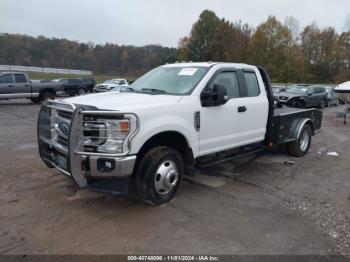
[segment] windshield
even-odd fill
[[[119,80],[108,80],[103,83],[105,84],[118,84],[119,82]]]
[[[326,86],[325,88],[327,92],[331,92],[334,88],[334,86]]]
[[[307,90],[307,89],[308,88],[304,87],[293,86],[289,88],[286,91],[286,92],[296,94],[305,94]]]
[[[152,70],[144,75],[140,78],[135,81],[131,86],[135,91],[162,91],[158,93],[163,93],[177,95],[184,95],[190,93],[199,82],[204,76],[208,70],[207,68],[203,67],[159,67],[153,70]]]

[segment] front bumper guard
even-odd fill
[[[43,105],[39,113],[38,126],[38,131],[39,154],[48,167],[56,169],[63,174],[72,178],[79,187],[90,187],[95,190],[110,192],[122,191],[124,194],[126,189],[120,190],[116,190],[118,182],[124,185],[126,181],[133,173],[136,160],[136,156],[127,154],[119,156],[113,154],[87,153],[76,151],[77,140],[82,124],[81,109],[75,109],[74,104],[69,109],[69,104],[62,102],[51,102],[47,105]],[[50,121],[51,109],[57,109],[62,110],[60,103],[64,104],[66,108],[64,110],[72,113],[71,125],[70,127],[68,144],[67,148],[51,140]],[[67,158],[67,164],[66,168],[62,168],[59,164],[56,157],[57,153]],[[113,188],[110,188],[111,183],[115,185]]]

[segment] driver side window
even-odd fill
[[[215,84],[225,86],[227,93],[228,99],[234,98],[238,98],[240,97],[240,93],[239,88],[238,81],[237,77],[236,72],[230,71],[232,72],[220,72],[215,78],[213,82],[209,85],[209,89],[212,91]]]
[[[13,83],[14,81],[13,82],[13,78],[12,74],[3,74],[5,75],[1,75],[0,78],[0,83]]]
[[[307,93],[311,95],[315,93],[315,88],[311,87],[313,88],[309,88],[307,91]]]

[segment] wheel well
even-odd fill
[[[54,94],[56,94],[55,90],[54,90],[50,88],[42,90],[41,89],[40,96],[41,96],[46,92],[50,92]]]
[[[311,129],[312,133],[313,136],[315,131],[314,129],[314,125],[312,121],[310,120],[309,120],[303,125],[309,125]]]
[[[298,97],[297,98],[293,98],[289,101],[290,103],[293,102],[299,102],[303,105],[305,105],[305,101],[302,99]]]
[[[148,152],[152,148],[159,146],[167,146],[176,149],[182,156],[184,161],[185,169],[185,175],[193,175],[194,169],[194,163],[193,152],[186,139],[181,133],[174,131],[164,131],[166,132],[159,133],[153,136],[146,141],[139,151],[136,162],[135,168],[137,168],[138,164],[142,158],[144,154]]]

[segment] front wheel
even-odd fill
[[[149,205],[161,205],[173,199],[183,179],[184,169],[183,159],[178,151],[172,148],[164,146],[159,146],[148,151],[142,158],[138,166],[136,174],[136,188],[141,199]]]
[[[297,108],[305,108],[305,104],[301,101],[297,100],[293,100],[288,104],[292,107]]]
[[[291,142],[287,144],[288,153],[293,156],[300,157],[304,156],[308,151],[310,147],[312,138],[312,132],[311,128],[307,123],[302,129],[296,141]]]

